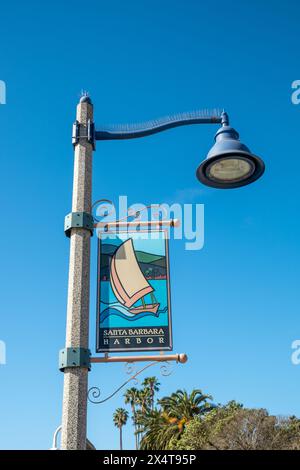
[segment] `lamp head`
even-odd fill
[[[264,173],[265,167],[264,162],[258,157],[251,153],[247,146],[240,142],[238,133],[226,122],[217,132],[215,138],[215,143],[205,159],[198,168],[196,174],[198,179],[204,184],[208,186],[224,189],[228,189],[240,187],[251,183],[258,179]]]

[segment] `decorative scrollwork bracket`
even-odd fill
[[[187,362],[187,354],[175,354],[177,355],[143,356],[120,356],[110,357],[106,356],[102,357],[90,358],[91,362],[103,363],[114,362],[125,362],[125,369],[127,374],[133,374],[112,393],[104,399],[100,399],[101,391],[99,387],[91,387],[88,391],[88,400],[94,404],[101,404],[107,401],[113,397],[125,386],[132,381],[138,382],[137,377],[149,368],[159,363],[162,363],[160,369],[161,375],[168,376],[172,374],[173,370],[170,361],[175,361],[181,363]],[[136,362],[144,362],[147,361],[151,361],[151,362],[137,371],[135,369]]]

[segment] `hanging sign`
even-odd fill
[[[99,235],[98,250],[97,307],[97,352],[106,352],[113,351],[118,352],[160,350],[172,350],[171,312],[169,278],[168,233],[165,229],[145,231],[135,230],[122,232],[117,229],[113,231],[103,232]]]

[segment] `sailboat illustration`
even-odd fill
[[[160,305],[157,301],[154,295],[154,289],[149,283],[142,272],[138,263],[135,252],[132,239],[130,238],[121,244],[117,249],[111,259],[110,272],[110,284],[115,295],[119,302],[129,309],[132,314],[138,314],[146,311],[157,314]],[[144,297],[148,294],[150,294],[151,300],[152,303],[146,303]],[[141,300],[141,305],[133,307],[133,306],[137,301]]]

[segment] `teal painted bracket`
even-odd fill
[[[84,212],[71,212],[65,217],[64,228],[65,233],[67,237],[70,237],[72,227],[73,228],[83,228],[90,231],[92,236],[93,235],[94,227],[94,221],[93,217],[90,213]]]
[[[59,369],[63,372],[65,368],[81,367],[85,367],[91,370],[91,366],[90,359],[91,353],[89,349],[81,348],[65,348],[59,351]]]

